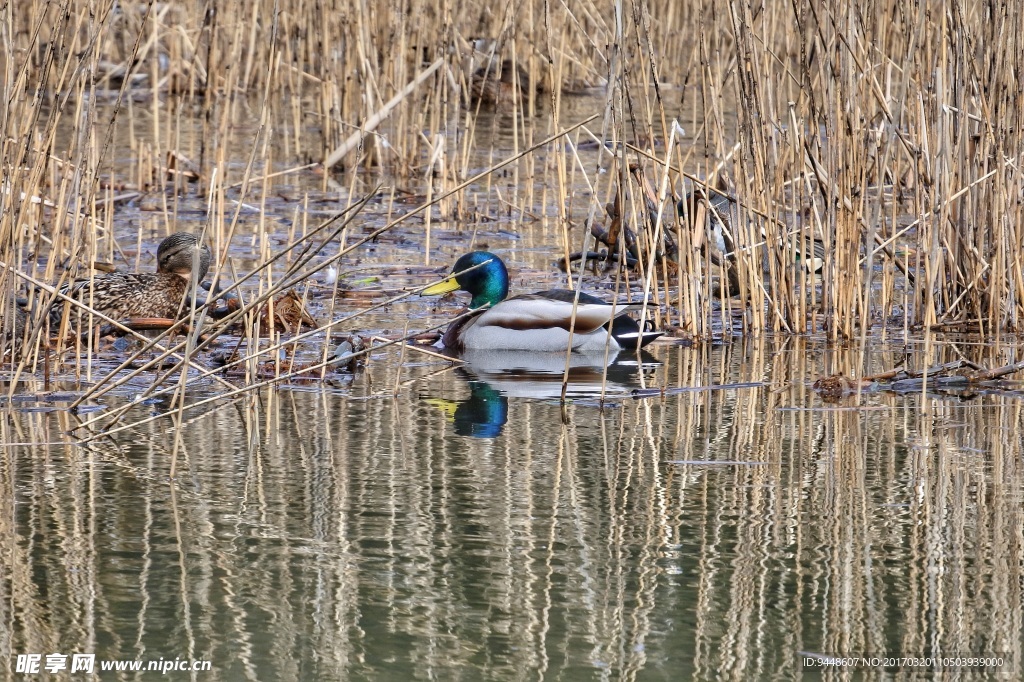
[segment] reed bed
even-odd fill
[[[622,224],[639,237],[639,264],[608,275],[648,301],[654,322],[694,338],[773,331],[826,334],[831,341],[957,329],[991,340],[1019,329],[1022,309],[1022,93],[1019,87],[1021,6],[959,3],[749,3],[526,3],[495,11],[488,3],[317,3],[301,0],[183,4],[67,1],[10,4],[0,9],[0,72],[7,105],[0,114],[0,248],[3,334],[15,372],[53,372],[104,384],[113,374],[93,367],[93,339],[52,347],[44,312],[59,297],[50,289],[89,273],[95,261],[140,269],[149,240],[185,226],[201,233],[216,255],[215,280],[241,283],[245,384],[255,383],[257,365],[288,347],[289,336],[260,334],[258,309],[291,287],[306,302],[310,277],[360,254],[359,223],[375,225],[374,236],[396,229],[422,245],[422,265],[437,265],[439,236],[494,219],[560,257],[594,248],[591,229],[609,221],[605,206],[618,202]],[[702,183],[722,188],[738,201],[743,219],[734,224],[736,292],[723,291],[724,274],[707,257],[703,226],[677,215],[676,202]],[[321,362],[307,371],[323,373],[330,356],[329,330],[358,328],[360,311],[337,311],[332,303],[323,327]],[[204,372],[203,341],[193,332],[184,343],[153,346],[161,359],[173,350]],[[790,265],[795,253],[819,240],[825,249],[821,276]],[[310,206],[327,198],[336,214],[361,205],[338,230],[323,226]],[[121,223],[127,207],[147,206],[141,228]],[[650,187],[646,193],[632,169],[639,166]],[[583,272],[565,277],[569,287],[583,283]],[[489,76],[494,95],[482,96]]]

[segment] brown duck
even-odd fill
[[[208,272],[212,258],[208,247],[199,245],[198,238],[191,233],[179,232],[166,237],[159,245],[157,253],[157,273],[111,273],[73,283],[64,288],[63,293],[116,320],[131,318],[160,318],[175,319],[185,316],[190,308],[189,299],[193,282],[201,282]],[[52,319],[58,324],[66,302],[58,300],[51,309]],[[205,293],[198,296],[198,303],[205,302]],[[193,266],[198,267],[197,276],[193,279]],[[72,309],[72,318],[78,313]]]
[[[532,86],[528,72],[521,66],[513,66],[513,60],[505,59],[499,64],[492,62],[479,68],[472,74],[470,85],[470,98],[473,103],[479,102],[486,105],[494,105],[500,107],[514,106],[526,98],[531,91],[537,92],[536,88]]]
[[[18,300],[9,302],[11,307],[9,317],[5,317],[5,302],[0,302],[0,356],[4,356],[9,348],[17,348],[25,329],[29,326],[30,322],[28,311],[23,308]]]

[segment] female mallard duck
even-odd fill
[[[30,324],[30,317],[28,311],[22,307],[18,299],[6,301],[0,301],[0,359],[6,353],[9,347],[16,350],[26,329]],[[4,310],[9,306],[9,311]]]
[[[471,307],[477,311],[450,324],[442,339],[445,347],[457,353],[469,350],[522,350],[546,352],[565,352],[570,342],[569,329],[573,329],[571,343],[573,351],[588,352],[641,348],[660,336],[661,332],[641,330],[639,324],[625,314],[641,307],[635,304],[625,305],[610,304],[592,295],[579,293],[574,325],[573,316],[575,292],[567,290],[551,290],[509,297],[509,278],[507,270],[500,257],[488,252],[478,251],[464,255],[457,260],[449,277],[423,291],[424,295],[437,295],[461,289],[472,294]]]
[[[208,272],[211,262],[211,253],[208,247],[199,245],[197,236],[184,232],[178,232],[164,239],[159,245],[157,253],[157,273],[111,273],[72,283],[63,290],[64,294],[115,320],[130,318],[159,318],[176,319],[185,315],[190,308],[189,301],[193,284],[201,281]],[[57,301],[50,310],[58,324],[66,302]],[[206,296],[201,295],[198,301],[203,302]],[[71,310],[73,318],[77,312]]]
[[[532,86],[528,72],[521,66],[515,65],[511,59],[505,59],[499,63],[495,60],[491,60],[485,65],[478,68],[472,75],[470,85],[471,103],[479,103],[501,107],[514,107],[525,99],[531,91],[537,92]]]

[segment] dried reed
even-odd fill
[[[89,342],[47,350],[42,312],[54,298],[24,281],[65,282],[98,261],[120,261],[144,242],[117,224],[125,202],[154,201],[159,211],[146,226],[161,235],[201,204],[207,216],[198,226],[219,255],[219,271],[229,279],[236,266],[227,256],[243,244],[262,245],[280,229],[266,202],[290,180],[312,181],[350,204],[379,180],[396,186],[382,211],[391,225],[401,185],[425,196],[423,263],[450,222],[499,215],[554,254],[587,246],[587,230],[616,196],[624,225],[640,236],[643,257],[621,286],[639,288],[657,322],[698,338],[769,331],[824,333],[834,341],[959,327],[993,339],[1020,328],[1024,279],[1020,158],[1024,148],[1017,66],[1023,9],[929,2],[912,8],[891,0],[867,6],[806,2],[768,7],[747,2],[678,7],[672,3],[536,4],[494,15],[472,3],[454,15],[429,1],[370,9],[360,4],[336,7],[300,0],[222,3],[213,17],[202,6],[70,1],[64,4],[28,3],[0,8],[0,75],[8,104],[0,114],[3,184],[0,193],[0,307],[7,358],[19,372],[41,369],[101,383]],[[694,180],[720,185],[738,201],[732,292],[706,256],[706,234],[674,209]],[[254,264],[256,301],[270,301],[314,271],[298,253]],[[598,142],[596,154],[582,153],[580,138],[561,138],[581,91],[601,113],[598,129],[580,131]],[[817,240],[825,246],[821,276],[791,264]],[[249,305],[246,339],[250,372],[263,352]],[[301,210],[294,210],[288,242],[314,245]],[[642,166],[656,191],[646,196],[628,169]],[[679,248],[669,262],[655,254],[668,236]],[[493,158],[515,158],[499,183]],[[337,257],[352,252],[349,230],[343,230]],[[28,318],[18,311],[19,297],[28,299]]]

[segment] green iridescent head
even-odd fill
[[[509,277],[506,267],[499,257],[491,253],[483,251],[476,251],[464,255],[458,259],[453,267],[451,275],[439,284],[429,287],[423,291],[423,295],[436,295],[458,290],[468,291],[473,297],[470,304],[473,309],[496,304],[507,297],[509,290]]]

